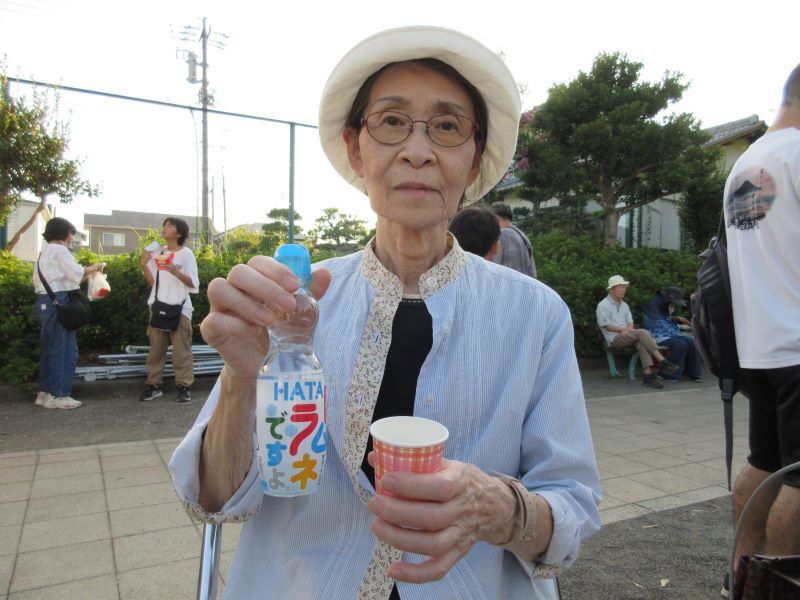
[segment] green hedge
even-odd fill
[[[626,300],[631,306],[635,320],[640,321],[642,308],[658,288],[673,284],[682,287],[688,296],[695,288],[695,275],[701,261],[696,256],[684,253],[647,248],[639,249],[607,248],[595,239],[553,232],[532,238],[539,279],[559,293],[571,309],[576,335],[576,350],[579,356],[600,356],[601,348],[595,317],[595,306],[606,294],[605,286],[609,275],[620,274],[631,282]],[[78,332],[78,344],[83,356],[99,353],[119,353],[128,345],[147,345],[146,328],[147,312],[145,308],[148,289],[139,267],[139,253],[101,257],[83,249],[75,256],[80,263],[86,265],[103,260],[108,263],[105,269],[112,291],[105,299],[92,303],[91,321]],[[38,327],[32,307],[35,296],[32,289],[32,266],[3,251],[0,255],[0,309],[4,318],[0,320],[0,382],[21,383],[32,380],[37,372],[39,354]],[[215,277],[224,277],[234,264],[249,260],[251,252],[214,255],[209,248],[195,251],[200,279],[200,292],[192,297],[194,308],[194,343],[203,343],[199,331],[199,324],[208,312],[207,285]],[[325,257],[316,252],[312,259],[316,261]],[[143,246],[152,239],[153,235],[141,240]]]
[[[644,306],[660,288],[675,285],[683,288],[687,301],[696,288],[696,272],[702,262],[696,255],[675,251],[652,248],[639,248],[605,247],[600,240],[584,236],[569,236],[559,231],[533,237],[534,254],[539,279],[559,293],[570,308],[575,329],[575,343],[577,355],[587,357],[602,355],[601,338],[596,323],[596,305],[607,294],[606,287],[608,278],[617,273],[631,282],[626,297],[636,322],[641,323]],[[689,317],[688,306],[676,313]]]

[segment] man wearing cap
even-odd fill
[[[532,246],[527,236],[512,224],[513,216],[511,208],[503,202],[494,202],[490,208],[494,213],[500,225],[500,251],[493,257],[493,262],[506,266],[536,279],[537,275],[535,263],[532,253]]]
[[[681,332],[690,329],[690,322],[684,317],[672,315],[676,306],[687,306],[681,288],[675,286],[671,286],[658,291],[653,299],[646,306],[644,312],[644,325],[660,346],[671,348],[670,362],[678,366],[678,371],[671,375],[661,374],[662,379],[673,382],[678,381],[684,373],[693,381],[700,382],[702,375],[700,357],[692,337]]]
[[[632,315],[628,305],[623,299],[626,293],[629,282],[619,275],[614,275],[608,279],[608,296],[598,303],[596,311],[597,323],[601,330],[608,346],[613,350],[635,347],[639,355],[644,372],[643,386],[659,389],[664,388],[653,368],[655,362],[661,363],[661,372],[666,375],[674,375],[679,367],[666,360],[659,350],[656,340],[645,329],[634,329]]]

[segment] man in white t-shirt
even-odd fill
[[[730,277],[737,348],[743,379],[750,395],[749,460],[737,478],[733,493],[735,523],[757,485],[771,473],[800,459],[800,68],[799,64],[791,73],[785,85],[782,104],[772,125],[736,162],[727,180],[724,199]],[[743,533],[736,550],[738,556],[756,554],[800,554],[800,473],[794,471],[784,477],[783,484],[758,497],[743,526]]]
[[[678,366],[671,363],[662,355],[655,340],[646,329],[635,329],[630,308],[624,300],[629,282],[619,275],[615,275],[609,278],[607,287],[608,295],[598,303],[596,310],[597,323],[609,348],[613,350],[634,347],[638,353],[644,372],[642,384],[647,387],[658,389],[663,388],[663,384],[658,380],[658,374],[653,367],[654,363],[660,363],[660,371],[666,375],[671,376],[678,370]]]
[[[161,397],[167,349],[171,342],[173,349],[172,361],[178,390],[176,401],[181,402],[191,402],[190,388],[194,381],[192,349],[192,327],[191,322],[193,307],[189,294],[199,292],[199,280],[196,260],[192,251],[184,246],[189,233],[188,224],[182,219],[171,217],[164,220],[161,234],[166,243],[166,247],[161,247],[153,251],[143,250],[141,261],[142,271],[151,289],[148,300],[148,306],[152,307],[157,295],[158,300],[167,304],[176,305],[182,304],[181,316],[177,328],[171,332],[148,325],[147,332],[150,342],[147,360],[147,376],[146,387],[140,397],[143,402]]]

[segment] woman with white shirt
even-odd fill
[[[83,267],[76,261],[68,249],[76,232],[75,228],[67,219],[56,217],[47,222],[43,236],[47,243],[42,250],[38,262],[38,267],[33,269],[33,283],[36,294],[35,313],[40,325],[40,341],[41,349],[36,404],[51,409],[72,409],[81,406],[81,402],[74,399],[70,396],[78,357],[76,332],[65,329],[58,321],[55,305],[48,295],[39,275],[39,269],[59,302],[67,300],[68,292],[79,288],[81,282],[87,279],[90,274],[103,269],[104,263]]]

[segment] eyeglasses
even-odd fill
[[[371,137],[382,144],[393,145],[401,143],[410,137],[415,123],[425,123],[427,136],[437,145],[443,147],[456,147],[465,143],[478,128],[477,124],[466,116],[450,113],[436,115],[427,120],[414,120],[407,115],[393,111],[380,111],[371,114],[361,120],[361,125],[366,127]]]

